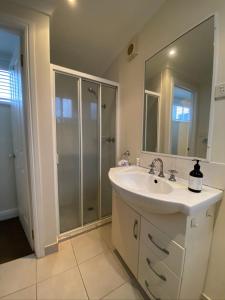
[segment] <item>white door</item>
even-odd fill
[[[16,183],[19,217],[22,225],[29,242],[33,249],[32,228],[31,205],[31,200],[29,184],[29,175],[28,168],[27,149],[25,129],[25,123],[24,112],[25,110],[23,98],[22,83],[22,71],[20,55],[20,51],[18,50],[16,55],[15,55],[10,67],[11,73],[12,99],[12,123],[13,145],[15,157],[15,165]]]

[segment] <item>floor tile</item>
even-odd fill
[[[9,295],[5,297],[1,298],[1,300],[36,300],[36,285],[33,285],[33,286],[26,288],[15,293]]]
[[[139,290],[129,282],[127,282],[103,298],[105,300],[142,300],[144,299],[141,294]]]
[[[2,297],[9,294],[25,288],[30,286],[36,283],[36,258],[32,255],[31,255],[3,264],[0,265],[0,297]]]
[[[78,267],[74,267],[74,268],[52,277],[47,280],[37,284],[37,299],[40,300],[46,300],[50,299],[55,300],[59,299],[61,300],[65,299],[66,300],[73,299],[73,300],[77,299],[81,300],[86,299],[88,299],[80,274]]]
[[[59,252],[54,253],[44,257],[37,260],[37,281],[39,282],[45,280],[50,277],[65,271],[75,266],[76,264],[75,256],[74,255],[72,246],[69,240],[59,244]]]
[[[108,250],[108,248],[105,242],[99,233],[97,229],[93,230],[78,236],[72,239],[71,242],[74,249],[74,250],[78,264],[79,264],[103,252],[104,251]]]
[[[112,243],[112,223],[108,223],[108,224],[102,226],[98,228],[98,231],[100,235],[103,239],[107,245],[110,249],[114,249],[114,247]]]
[[[107,294],[124,283],[129,279],[127,274],[117,258],[112,252],[108,251],[101,254],[79,265],[79,266],[84,282],[86,288],[90,299],[99,299]]]

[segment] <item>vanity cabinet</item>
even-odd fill
[[[214,212],[214,206],[211,207],[192,216],[187,216],[181,213],[173,214],[152,214],[130,205],[114,191],[113,196],[112,235],[112,240],[115,247],[127,265],[147,294],[151,300],[177,299],[196,300],[200,299],[204,286],[205,274],[206,276],[211,241],[213,232]]]
[[[114,194],[113,198],[114,198],[112,209],[113,221],[112,239],[114,244],[116,248],[127,265],[133,274],[137,277],[138,269],[138,255],[139,251],[140,229],[140,221],[141,217],[135,210],[131,208],[123,201]]]

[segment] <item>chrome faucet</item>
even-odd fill
[[[155,174],[154,172],[155,164],[158,163],[159,163],[160,167],[159,169],[159,173],[158,176],[161,177],[165,177],[163,169],[163,162],[161,158],[155,158],[152,162],[150,166],[150,169],[149,174]]]

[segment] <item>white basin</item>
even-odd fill
[[[150,175],[147,169],[135,166],[125,167],[111,168],[109,172],[109,177],[113,188],[127,203],[140,208],[151,213],[165,214],[169,214],[181,212],[187,215],[192,215],[206,208],[220,200],[221,200],[223,192],[220,190],[204,186],[201,193],[193,193],[188,190],[186,181],[178,178],[176,182],[171,182],[164,178],[160,178],[154,175]]]

